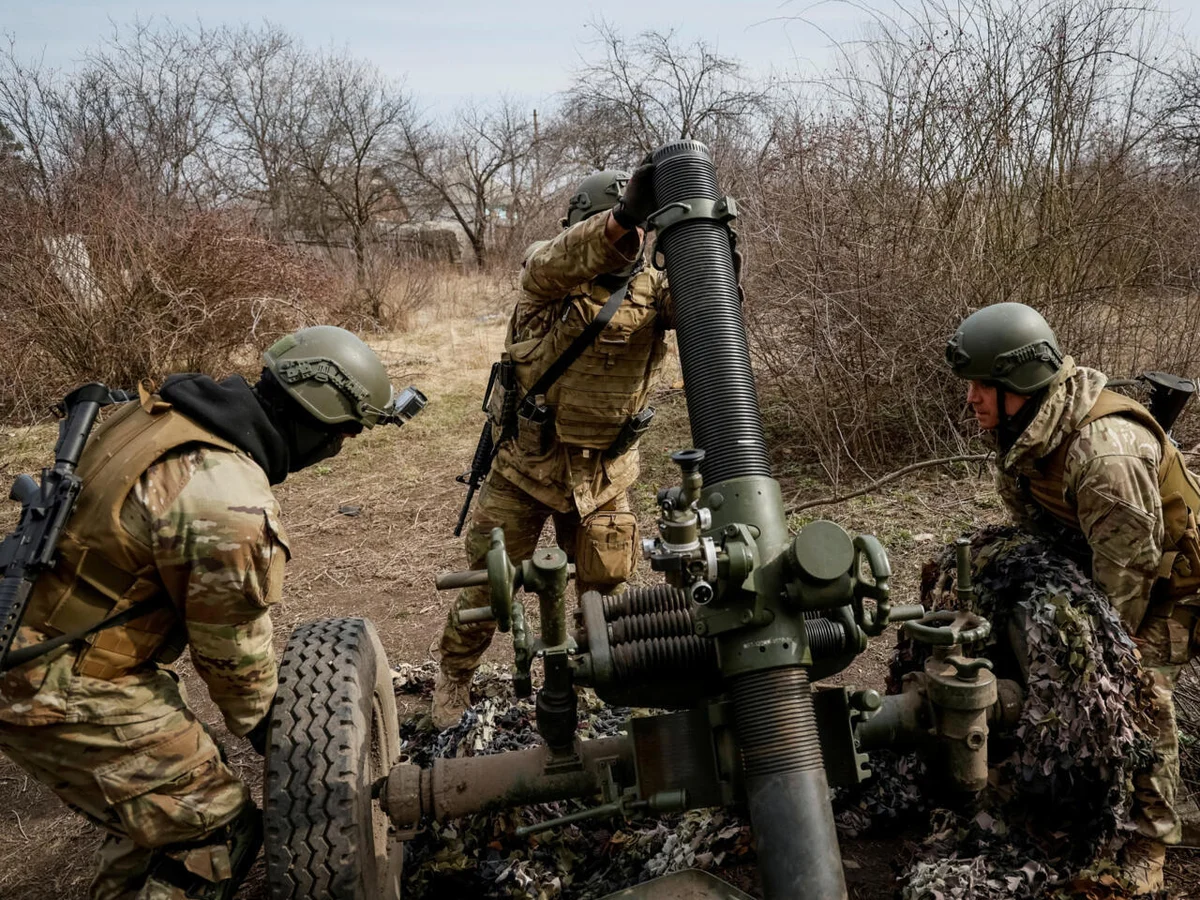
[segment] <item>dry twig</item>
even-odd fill
[[[972,455],[960,455],[933,459],[911,464],[888,474],[876,480],[864,487],[848,493],[806,501],[797,505],[791,505],[799,495],[799,492],[790,499],[787,511],[793,513],[817,506],[839,503],[871,492],[903,476],[922,469],[958,462],[981,462],[987,459],[990,454],[974,454]]]

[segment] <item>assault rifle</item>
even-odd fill
[[[0,673],[10,667],[9,649],[22,620],[32,587],[41,573],[53,565],[58,540],[73,510],[83,482],[75,473],[83,449],[101,407],[113,403],[130,401],[137,396],[123,391],[113,391],[101,383],[89,383],[69,393],[55,409],[61,418],[53,468],[43,468],[40,485],[26,473],[19,475],[11,488],[10,498],[22,503],[22,512],[16,529],[0,543],[0,571],[4,572],[0,585]]]
[[[511,430],[515,430],[516,394],[515,375],[511,361],[503,360],[493,364],[482,403],[482,410],[489,415],[484,423],[472,461],[470,470],[456,477],[456,482],[467,485],[468,491],[453,533],[455,537],[460,536],[466,520],[473,497],[489,472],[498,446],[511,436]],[[493,422],[498,422],[503,433],[497,441],[493,429]],[[495,409],[491,408],[495,400]]]

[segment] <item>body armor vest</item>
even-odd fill
[[[612,444],[628,419],[645,407],[653,380],[667,350],[662,328],[656,326],[658,316],[651,272],[642,271],[630,282],[627,296],[604,329],[547,391],[546,403],[554,408],[555,431],[559,440],[571,446],[604,450]],[[513,362],[522,393],[528,391],[601,310],[611,293],[593,280],[564,298],[559,314],[546,335],[517,343],[508,342],[507,349]]]
[[[1045,510],[1070,528],[1080,530],[1080,523],[1076,510],[1065,498],[1065,470],[1072,439],[1083,427],[1105,416],[1120,415],[1137,422],[1151,432],[1161,445],[1161,460],[1158,471],[1158,483],[1162,502],[1164,526],[1164,545],[1159,577],[1168,580],[1170,596],[1175,600],[1193,597],[1200,588],[1200,534],[1197,529],[1197,518],[1200,514],[1200,482],[1186,467],[1180,453],[1151,414],[1138,402],[1112,391],[1104,390],[1073,433],[1066,436],[1052,453],[1037,462],[1036,474],[1028,477],[1027,488],[1030,495]]]
[[[167,402],[143,392],[141,402],[129,404],[99,426],[86,446],[77,470],[84,484],[71,517],[60,538],[56,565],[40,576],[34,586],[23,623],[53,637],[82,630],[141,601],[161,595],[163,605],[129,622],[101,630],[85,639],[88,644],[78,654],[74,672],[98,678],[114,678],[160,656],[181,620],[157,572],[151,548],[129,532],[121,522],[122,506],[137,480],[161,456],[186,444],[199,443],[228,450],[238,449],[177,412]]]

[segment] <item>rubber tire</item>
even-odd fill
[[[270,898],[278,900],[399,900],[403,847],[371,791],[390,770],[399,756],[399,734],[394,692],[385,653],[372,623],[362,618],[321,619],[298,627],[291,636],[279,667],[279,688],[272,706],[267,745],[264,793],[264,845]]]

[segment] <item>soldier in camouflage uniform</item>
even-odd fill
[[[628,280],[627,294],[612,319],[594,341],[549,388],[543,404],[553,409],[552,419],[539,429],[523,421],[515,437],[501,444],[474,511],[465,540],[467,562],[471,568],[483,567],[492,528],[503,527],[509,556],[518,561],[532,555],[547,519],[553,518],[557,542],[576,564],[576,590],[618,591],[635,569],[638,547],[636,523],[625,493],[639,473],[636,446],[612,452],[628,420],[643,409],[666,349],[663,333],[672,326],[670,300],[664,272],[642,265],[643,227],[655,207],[652,164],[645,163],[631,177],[622,172],[604,171],[585,178],[571,200],[563,231],[552,240],[536,243],[526,251],[520,279],[520,292],[509,327],[505,350],[515,366],[519,395],[526,393],[599,312],[614,291]],[[469,683],[495,631],[494,623],[462,624],[456,611],[490,604],[487,587],[464,589],[450,611],[435,654],[441,659],[432,708],[434,725],[443,729],[456,724],[469,703]]]
[[[947,345],[946,358],[956,375],[970,381],[967,398],[981,426],[994,434],[998,449],[996,480],[1000,496],[1020,526],[1048,537],[1082,557],[1137,644],[1144,667],[1154,681],[1157,762],[1135,780],[1134,835],[1124,848],[1125,868],[1142,893],[1161,889],[1165,845],[1180,841],[1181,827],[1174,801],[1180,786],[1178,742],[1172,694],[1181,669],[1200,644],[1200,538],[1197,533],[1200,483],[1185,466],[1175,446],[1144,406],[1105,388],[1107,376],[1063,356],[1047,323],[1035,310],[1017,303],[1001,303],[981,309],[966,319]]]
[[[267,713],[277,686],[269,608],[280,600],[288,544],[271,487],[294,471],[339,452],[343,439],[388,418],[393,393],[383,364],[363,342],[344,330],[320,325],[281,339],[266,352],[262,377],[253,387],[237,376],[219,383],[198,374],[170,376],[160,391],[123,406],[96,429],[77,467],[84,486],[60,543],[56,567],[38,578],[13,647],[18,648],[79,631],[142,600],[158,600],[147,613],[41,656],[0,676],[0,750],[106,832],[90,894],[92,900],[231,898],[262,843],[260,819],[246,787],[227,766],[217,743],[189,709],[178,676],[166,666],[186,647],[230,731],[264,751]]]

